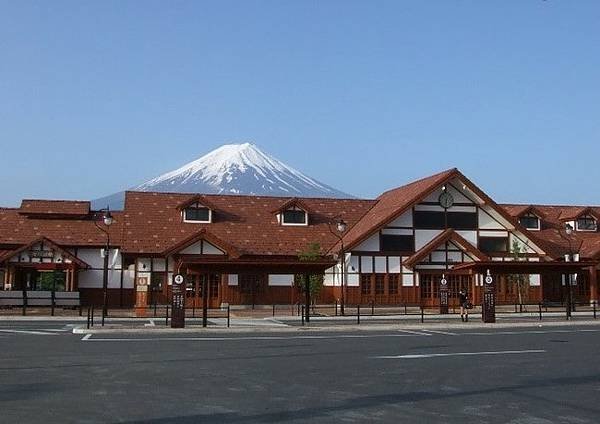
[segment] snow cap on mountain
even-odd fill
[[[256,145],[247,142],[240,144],[227,144],[179,168],[152,179],[131,189],[140,191],[175,192],[213,194],[239,194],[280,196],[348,198],[352,197],[305,175],[259,149]],[[93,202],[93,206],[103,207],[107,204],[114,208],[122,208],[122,193],[118,193]]]

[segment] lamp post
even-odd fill
[[[568,274],[567,283],[568,287],[567,292],[567,298],[566,313],[567,319],[571,319],[573,309],[572,284],[572,274],[570,273]],[[567,256],[568,261],[574,261],[574,255],[571,241],[570,237],[573,231],[573,227],[568,223],[565,226],[565,232],[567,236],[566,238],[569,246],[569,252]]]
[[[102,326],[104,326],[105,320],[107,313],[107,303],[108,297],[107,293],[108,283],[108,274],[109,258],[110,240],[109,227],[113,222],[113,218],[108,206],[106,208],[101,210],[98,212],[102,212],[102,221],[106,229],[99,225],[97,221],[94,222],[97,228],[103,232],[106,236],[106,242],[104,252],[103,280],[103,296],[102,319]]]
[[[345,315],[345,254],[344,247],[343,236],[347,228],[347,223],[342,219],[340,219],[335,222],[335,231],[333,231],[330,224],[330,232],[335,235],[338,239],[341,245],[340,251],[339,255],[341,255],[341,265],[340,298],[340,312],[342,316]]]

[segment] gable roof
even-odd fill
[[[505,209],[510,215],[514,217],[519,218],[529,213],[531,213],[544,220],[546,213],[535,205],[501,205],[501,207]]]
[[[225,252],[228,256],[235,258],[240,256],[239,253],[235,247],[225,241],[220,239],[203,228],[195,234],[192,234],[191,236],[177,244],[170,247],[162,253],[165,257],[176,253],[202,240],[206,241]]]
[[[563,209],[559,217],[560,221],[568,221],[575,220],[579,218],[584,215],[592,215],[596,220],[600,219],[600,214],[591,207],[581,207],[577,208],[573,208]]]
[[[409,268],[412,268],[444,242],[451,241],[456,244],[476,260],[485,261],[489,259],[488,256],[483,253],[464,238],[458,234],[454,229],[447,229],[434,238],[403,262],[403,265]]]
[[[456,176],[459,172],[456,167],[428,177],[423,178],[403,186],[388,191],[379,196],[371,209],[362,217],[360,221],[350,228],[344,236],[345,249],[352,249],[389,222],[401,215],[407,210],[424,198],[441,185]],[[334,248],[340,248],[337,243]]]
[[[288,200],[281,205],[275,209],[270,213],[279,213],[284,211],[293,207],[298,207],[302,209],[308,213],[313,213],[310,207],[303,201],[297,197],[293,197]]]
[[[210,200],[208,200],[206,195],[195,195],[187,199],[181,203],[177,206],[177,209],[181,210],[186,208],[191,205],[197,203],[199,203],[208,208],[214,211],[216,211],[216,207],[214,206]]]
[[[45,237],[41,237],[32,241],[26,245],[11,251],[9,251],[0,257],[0,263],[13,257],[29,249],[38,243],[42,243],[49,246],[54,250],[59,251],[62,256],[69,259],[69,260],[83,268],[89,268],[88,264],[79,258],[78,258],[49,239]]]

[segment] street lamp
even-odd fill
[[[335,222],[336,231],[333,231],[330,224],[330,230],[338,239],[341,245],[340,251],[339,255],[341,255],[341,276],[340,287],[341,291],[340,300],[340,311],[341,315],[345,314],[344,304],[345,306],[345,293],[344,295],[345,287],[345,257],[343,237],[344,234],[347,229],[347,223],[341,218]]]
[[[568,286],[567,293],[567,319],[571,319],[572,311],[574,310],[573,306],[572,285],[572,274],[569,272],[567,282]],[[565,255],[569,262],[574,261],[574,255],[571,241],[570,237],[573,232],[573,227],[569,223],[565,223],[565,232],[567,236],[566,238],[569,246],[569,251],[568,255]]]
[[[98,212],[102,212],[102,221],[106,229],[99,225],[97,221],[94,221],[94,223],[98,229],[102,231],[106,236],[106,243],[104,251],[103,282],[103,297],[102,320],[102,326],[104,326],[105,320],[107,313],[107,303],[108,273],[109,259],[110,239],[109,228],[113,222],[113,217],[110,211],[108,205],[106,208],[98,211]]]

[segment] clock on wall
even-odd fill
[[[440,194],[439,199],[438,199],[441,206],[446,209],[450,208],[453,205],[454,201],[453,197],[449,192],[445,191]]]

